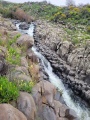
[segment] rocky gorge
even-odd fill
[[[51,65],[53,68],[54,72],[62,78],[63,78],[63,83],[68,84],[69,87],[73,90],[75,94],[79,95],[79,96],[90,104],[90,84],[89,85],[90,77],[90,65],[90,43],[88,40],[85,45],[77,47],[74,46],[71,42],[67,41],[64,41],[62,37],[63,35],[67,36],[65,32],[62,30],[62,26],[60,29],[60,25],[54,25],[48,22],[44,21],[37,20],[36,25],[37,26],[35,30],[35,34],[34,39],[35,37],[35,42],[37,46],[43,55],[48,59],[51,64]],[[68,38],[66,39],[68,40]]]
[[[35,80],[35,85],[33,86],[31,94],[22,90],[20,92],[18,97],[16,101],[12,100],[7,104],[8,103],[4,103],[0,104],[0,120],[78,120],[78,118],[74,111],[75,110],[70,109],[64,102],[63,100],[61,101],[62,98],[60,93],[54,85],[47,80],[48,77],[47,76],[45,81],[44,77],[45,79],[45,74],[43,74],[43,70],[44,71],[41,65],[40,64],[39,59],[32,50],[32,48],[34,45],[34,43],[38,45],[39,49],[41,44],[39,44],[38,38],[37,36],[37,39],[35,37],[38,35],[36,31],[37,31],[37,27],[35,30],[34,39],[33,38],[32,36],[25,34],[20,33],[17,29],[12,23],[9,19],[7,19],[0,17],[0,30],[1,38],[3,41],[0,45],[0,77],[5,76],[7,76],[10,82],[19,81],[25,81],[29,82]],[[12,64],[10,63],[11,61],[8,62],[9,59],[7,59],[7,45],[9,41],[9,40],[7,37],[8,34],[9,38],[14,38],[17,34],[21,34],[20,35],[16,40],[14,43],[10,43],[10,44],[18,53],[16,54],[20,54],[20,64]],[[18,63],[18,60],[14,61],[15,60],[15,56],[12,57],[13,61],[13,62]],[[43,52],[47,59],[49,58],[49,55],[47,53],[47,57],[45,54],[45,52]],[[45,46],[47,50],[46,53],[50,52],[50,49],[48,52],[48,47]],[[42,48],[43,48],[41,51],[45,50],[44,49],[44,45]],[[57,56],[53,57],[57,60]],[[52,55],[54,54],[50,54],[50,56]],[[35,42],[37,41],[38,41],[38,43]]]

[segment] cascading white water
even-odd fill
[[[80,106],[80,103],[73,101],[71,97],[70,98],[69,90],[67,90],[59,77],[53,73],[52,68],[50,64],[46,58],[40,53],[36,50],[36,47],[33,47],[32,49],[37,56],[41,61],[42,64],[44,68],[46,73],[48,74],[50,82],[56,86],[61,92],[62,89],[63,93],[62,95],[65,102],[69,108],[73,109],[76,113],[80,120],[90,120],[90,113],[87,108],[84,108]],[[32,23],[30,26],[29,30],[20,30],[19,27],[20,23],[16,25],[18,30],[23,33],[27,33],[28,35],[33,36],[34,25]]]
[[[33,22],[31,25],[30,23],[30,28],[27,30],[23,30],[19,28],[19,25],[22,23],[18,23],[17,25],[16,23],[17,30],[22,33],[25,34],[30,34],[28,35],[33,36],[34,27]]]
[[[75,103],[71,98],[69,94],[69,91],[66,89],[65,88],[61,80],[58,76],[53,73],[52,68],[50,64],[43,55],[40,54],[42,53],[37,52],[36,48],[34,46],[32,49],[34,52],[38,57],[41,61],[43,66],[44,66],[45,72],[48,74],[50,82],[56,86],[61,92],[62,89],[63,93],[62,96],[65,102],[69,108],[73,109],[76,113],[80,120],[90,120],[89,113],[89,112],[86,108],[82,108],[80,105],[80,103]]]

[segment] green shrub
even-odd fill
[[[29,82],[21,80],[22,81],[15,82],[17,81],[14,82],[20,91],[24,91],[30,93],[31,93],[31,91],[35,83],[33,81],[29,81]]]
[[[12,100],[16,100],[19,95],[19,93],[18,89],[14,83],[7,81],[9,80],[5,77],[0,76],[0,103],[7,103]]]
[[[18,34],[12,39],[8,40],[7,47],[7,51],[8,49],[6,59],[10,64],[14,64],[17,65],[15,64],[19,65],[20,63],[20,56],[21,58],[20,52],[17,52],[19,51],[11,46],[16,43],[17,38],[21,37],[20,36],[20,34]]]
[[[90,35],[90,26],[86,26],[88,27],[85,29],[87,29],[87,33],[89,33]]]
[[[11,64],[19,65],[20,63],[20,58],[21,56],[19,52],[18,54],[18,51],[12,47],[9,47],[8,50],[6,60]]]
[[[14,43],[16,43],[16,40],[22,35],[18,34],[15,36],[14,37],[14,38],[9,40],[7,44],[8,48],[9,47]]]

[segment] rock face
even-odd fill
[[[0,120],[27,120],[27,119],[24,114],[17,109],[12,106],[9,104],[0,104]]]
[[[8,30],[9,31],[13,30],[13,31],[17,29],[15,25],[13,25],[11,21],[8,19],[4,19],[0,14],[0,29],[3,28],[5,29],[3,30]]]
[[[77,116],[73,110],[69,109],[68,108],[66,105],[62,104],[58,101],[54,100],[55,108],[56,115],[58,120],[62,118],[62,119],[67,119],[72,120],[76,119],[76,115]],[[67,118],[65,118],[65,117],[66,117]]]
[[[62,28],[60,28],[57,26],[55,26],[48,22],[38,20],[36,23],[35,36],[34,34],[35,43],[40,51],[49,61],[54,69],[54,72],[61,77],[62,76],[64,82],[70,86],[75,93],[76,94],[80,96],[86,101],[90,104],[90,84],[90,41],[87,41],[85,46],[81,46],[78,48],[74,47],[71,42],[61,40],[60,38],[62,38],[63,32]],[[56,28],[56,32],[55,30]]]
[[[34,99],[37,107],[37,119],[46,120],[59,120],[59,119],[63,120],[61,119],[66,120],[75,120],[73,119],[77,118],[76,114],[75,114],[68,112],[66,111],[69,110],[71,111],[67,106],[63,104],[58,101],[55,100],[54,97],[56,93],[56,89],[55,86],[50,83],[51,82],[45,81],[41,81],[37,84],[35,84],[37,85],[33,88],[32,93]],[[73,116],[72,117],[72,118],[69,117]],[[65,113],[67,112],[67,114]]]
[[[57,45],[57,53],[62,59],[67,60],[68,55],[74,48],[74,47],[71,42],[65,41],[61,42]]]
[[[34,100],[30,94],[23,92],[21,92],[19,97],[17,101],[18,108],[24,115],[25,113],[25,115],[27,118],[27,120],[35,120],[36,114],[36,107],[34,101]]]

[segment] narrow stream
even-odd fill
[[[71,98],[70,94],[70,90],[67,90],[62,82],[62,80],[55,74],[54,74],[51,66],[48,60],[39,52],[38,52],[36,47],[33,47],[32,49],[37,56],[40,60],[42,65],[43,65],[45,72],[48,74],[50,82],[56,86],[59,90],[63,92],[62,96],[65,102],[68,107],[74,110],[79,118],[79,120],[90,120],[90,112],[86,107],[82,106],[81,107],[81,103],[77,101],[75,101]],[[20,23],[16,25],[16,26],[19,32],[20,31],[22,33],[27,33],[28,35],[33,36],[34,25],[32,23],[30,26],[29,30],[23,30],[19,29],[19,27]]]

